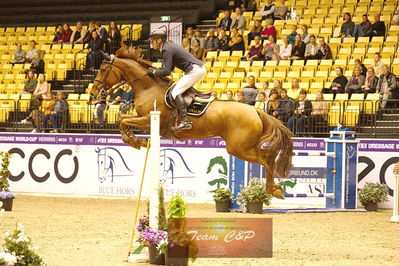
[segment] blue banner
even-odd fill
[[[229,187],[233,195],[233,199],[237,197],[239,192],[240,192],[240,186],[244,186],[245,174],[245,161],[239,159],[231,155],[230,156],[229,174],[230,180]],[[239,205],[236,200],[233,200],[231,207],[233,209],[239,209]]]

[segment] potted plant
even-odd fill
[[[0,152],[1,161],[0,178],[0,199],[3,203],[3,207],[6,211],[10,211],[12,210],[13,200],[15,198],[15,194],[9,192],[9,184],[8,180],[11,174],[8,168],[10,163],[11,154],[2,152]]]
[[[269,193],[266,192],[266,184],[262,182],[262,180],[258,178],[252,178],[246,187],[241,186],[241,190],[238,194],[238,198],[237,199],[240,205],[247,208],[248,212],[256,214],[262,213],[263,208],[263,204],[269,205],[272,197]]]
[[[214,191],[213,199],[215,200],[216,212],[228,212],[230,211],[231,201],[233,198],[231,191],[227,188],[219,188]]]
[[[361,189],[359,191],[359,199],[361,203],[365,208],[368,211],[377,211],[378,207],[378,203],[387,201],[388,199],[388,189],[387,185],[383,184],[376,183],[366,182],[365,186]]]

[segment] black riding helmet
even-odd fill
[[[149,36],[149,40],[154,39],[158,39],[158,38],[166,40],[167,39],[167,35],[165,31],[160,29],[155,29],[157,30],[152,31]]]

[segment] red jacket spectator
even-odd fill
[[[71,36],[73,32],[72,31],[69,26],[69,24],[65,23],[63,25],[63,32],[61,36],[61,37],[58,42],[61,43],[61,42],[64,43],[69,43],[70,41]]]
[[[266,19],[266,26],[260,33],[262,39],[268,39],[268,38],[271,34],[276,40],[276,28],[272,25],[272,21],[270,19]]]

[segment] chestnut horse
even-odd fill
[[[138,139],[128,127],[133,127],[150,132],[150,113],[154,108],[155,99],[157,108],[161,113],[161,119],[160,132],[163,137],[171,139],[221,137],[225,140],[228,153],[246,161],[263,165],[266,169],[267,192],[278,198],[284,198],[284,193],[280,186],[274,183],[274,176],[281,178],[286,177],[291,166],[292,152],[293,154],[292,133],[280,121],[262,111],[257,110],[254,106],[236,102],[214,100],[210,105],[206,113],[201,116],[191,116],[192,129],[183,131],[172,131],[173,111],[165,105],[164,95],[170,84],[167,78],[154,77],[147,74],[147,70],[151,62],[139,58],[140,48],[122,47],[114,55],[108,56],[101,66],[91,90],[91,96],[96,97],[100,94],[105,94],[114,85],[122,81],[126,82],[133,88],[135,95],[134,99],[137,116],[127,115],[121,115],[119,119],[120,123],[120,129],[123,141],[134,148],[146,147],[147,139]]]

